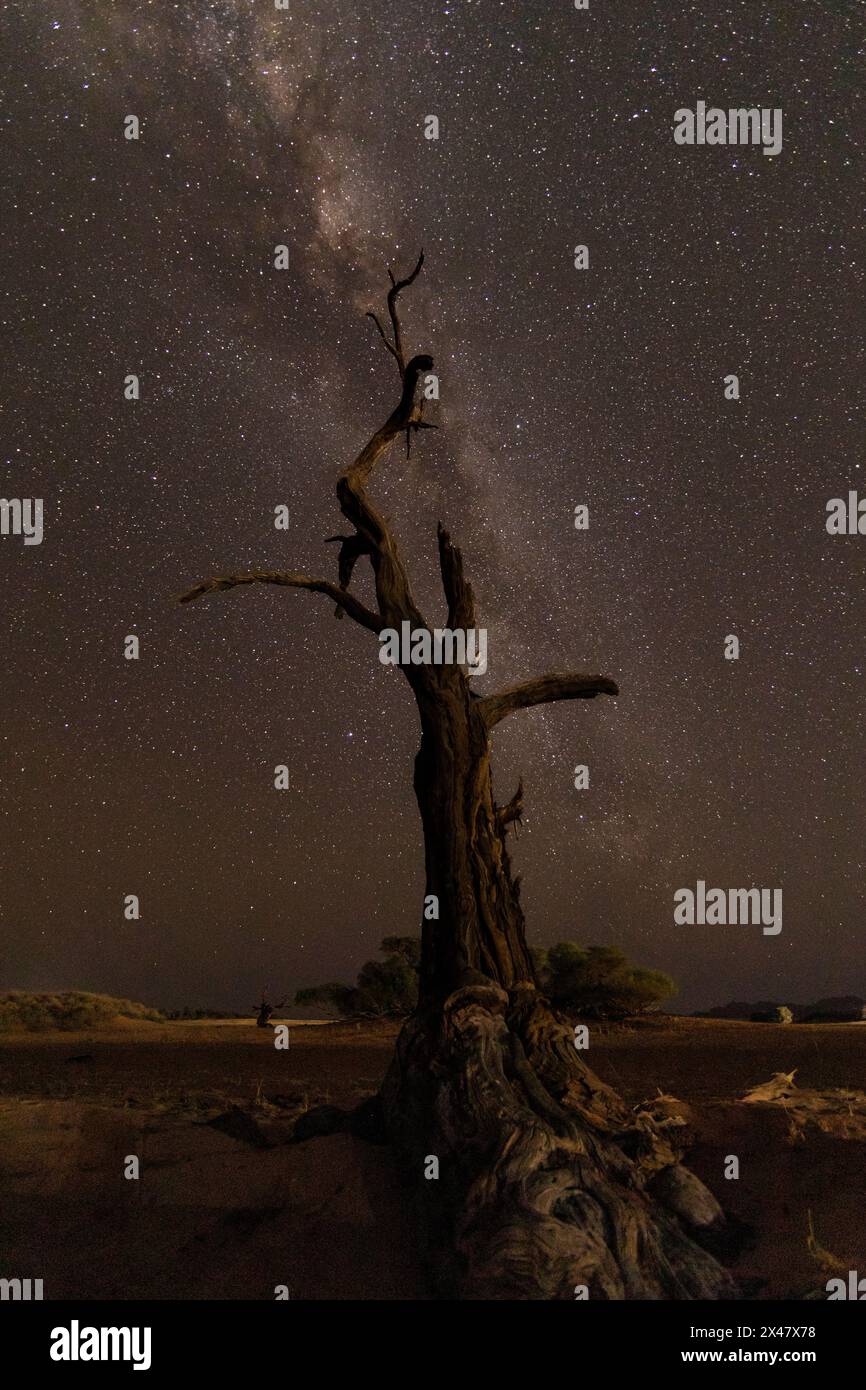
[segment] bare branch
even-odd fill
[[[388,272],[392,287],[388,293],[387,299],[388,307],[393,329],[394,338],[395,354],[401,373],[405,372],[406,366],[403,348],[401,328],[396,307],[396,301],[401,291],[411,285],[419,274],[424,262],[424,253],[422,249],[415,267],[409,276],[402,280],[396,280],[390,268]]]
[[[370,610],[347,591],[327,580],[310,578],[304,575],[269,571],[259,571],[250,573],[213,577],[200,583],[179,598],[179,602],[186,603],[194,601],[203,595],[222,591],[243,585],[261,583],[303,589],[324,594],[329,597],[354,620],[378,635],[384,626],[382,618]]]
[[[399,358],[396,349],[388,340],[381,324],[375,313],[368,311],[366,316],[372,319],[375,324],[384,343],[389,352],[397,359],[399,366]]]
[[[400,434],[421,427],[421,408],[415,399],[420,374],[433,368],[433,358],[425,354],[415,356],[406,364],[396,300],[402,290],[412,284],[420,272],[424,259],[423,250],[411,274],[399,281],[389,267],[388,308],[394,332],[394,347],[389,343],[378,319],[370,313],[383,339],[397,360],[402,382],[402,396],[388,418],[338,478],[336,491],[341,510],[358,534],[353,546],[344,537],[340,560],[340,582],[347,587],[351,567],[348,562],[365,553],[369,555],[374,575],[381,630],[384,626],[397,626],[407,618],[415,628],[428,626],[414,601],[406,569],[388,525],[367,496],[365,489],[373,469]]]
[[[505,805],[497,808],[496,817],[499,827],[503,830],[510,824],[515,822],[519,824],[522,818],[523,808],[523,785],[522,778],[520,778],[517,790],[512,799]]]
[[[421,411],[414,401],[420,372],[432,369],[433,359],[428,355],[415,356],[407,365],[404,358],[401,330],[396,306],[399,293],[415,281],[424,262],[423,249],[411,274],[399,281],[389,268],[390,289],[387,299],[396,342],[391,346],[376,315],[369,314],[399,366],[402,383],[402,397],[384,425],[379,428],[352,463],[340,474],[336,490],[341,509],[358,534],[353,537],[333,537],[341,542],[338,570],[341,584],[302,575],[268,571],[214,577],[199,584],[179,598],[181,603],[191,602],[203,595],[253,583],[280,585],[323,593],[335,602],[338,617],[344,612],[378,636],[385,627],[397,625],[407,618],[415,628],[427,626],[412,597],[406,569],[387,524],[367,498],[363,489],[376,462],[385,454],[397,436],[420,423]],[[348,591],[348,583],[358,557],[369,554],[374,574],[379,612],[371,611]]]
[[[433,365],[433,358],[425,353],[412,358],[403,371],[403,388],[400,400],[388,419],[375,433],[361,452],[339,477],[336,490],[341,510],[367,544],[374,572],[379,609],[388,626],[398,626],[404,620],[409,620],[413,626],[427,626],[413,599],[405,568],[387,524],[366,496],[365,486],[376,463],[387,451],[397,436],[414,425],[420,419],[420,410],[415,401],[418,380],[422,372],[429,371]],[[415,279],[423,262],[423,251],[414,271],[406,280],[395,282],[389,298]]]
[[[619,695],[618,687],[613,681],[603,676],[578,673],[545,675],[481,699],[476,706],[490,729],[507,715],[521,708],[563,700],[595,698],[598,694]]]

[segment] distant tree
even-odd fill
[[[275,1010],[283,1007],[288,999],[284,998],[273,1005],[268,998],[267,989],[263,989],[260,1004],[253,1007],[253,1012],[257,1014],[256,1025],[261,1028],[274,1028],[270,1021]]]
[[[390,936],[383,939],[380,946],[380,951],[387,955],[395,955],[404,959],[409,966],[416,971],[420,970],[422,950],[421,938],[412,936]]]
[[[793,1014],[791,1009],[786,1006],[778,1006],[775,1011],[774,1022],[782,1024],[789,1024],[793,1022]]]
[[[676,985],[670,977],[662,972],[634,966],[617,946],[582,946],[565,940],[546,950],[534,948],[533,957],[540,984],[553,1004],[586,1017],[605,1018],[620,1018],[644,1012],[647,1008],[676,993]]]
[[[421,938],[395,936],[383,938],[380,950],[386,957],[384,961],[369,960],[360,968],[355,988],[335,982],[297,991],[295,1004],[324,1004],[334,1008],[344,1017],[361,1016],[401,1017],[410,1014],[416,1006],[418,995],[418,979],[421,956]]]

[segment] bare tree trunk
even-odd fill
[[[528,1299],[735,1298],[733,1280],[694,1237],[722,1220],[713,1197],[682,1164],[671,1133],[647,1111],[634,1113],[583,1064],[570,1029],[538,993],[506,841],[522,810],[522,787],[502,806],[494,802],[491,778],[491,732],[502,718],[536,704],[617,695],[617,686],[607,677],[577,673],[546,675],[478,699],[460,666],[402,666],[417,701],[422,733],[413,779],[424,832],[427,895],[438,903],[438,917],[423,920],[419,1007],[402,1031],[380,1098],[388,1131],[415,1181],[432,1276],[441,1295],[464,1298]],[[340,539],[339,584],[292,573],[258,572],[207,579],[183,597],[184,601],[241,584],[268,583],[327,594],[352,619],[377,634],[408,620],[413,629],[430,628],[416,606],[395,539],[365,492],[372,470],[398,436],[429,428],[415,395],[419,380],[434,364],[428,355],[405,359],[396,298],[421,272],[423,253],[411,275],[400,282],[392,274],[388,302],[393,342],[370,314],[401,375],[400,403],[337,482],[338,503],[355,532]],[[450,629],[475,627],[474,598],[458,550],[439,526],[439,559]],[[368,609],[347,589],[355,564],[369,557],[375,580],[377,609]],[[433,1157],[438,1161],[439,1178],[424,1177]]]
[[[519,893],[511,875],[504,828],[492,796],[489,739],[486,724],[463,681],[464,690],[454,689],[435,702],[426,702],[422,711],[422,742],[416,759],[414,783],[424,832],[427,894],[437,899],[439,918],[422,924],[421,1004],[439,1003],[474,972],[509,987],[534,980],[533,971],[525,939]]]

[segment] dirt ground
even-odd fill
[[[387,1067],[397,1029],[390,1024],[292,1026],[289,1049],[277,1052],[270,1034],[247,1023],[118,1024],[101,1032],[0,1035],[0,1277],[43,1278],[46,1298],[273,1298],[275,1286],[285,1285],[292,1299],[424,1299],[428,1296],[406,1195],[388,1150],[342,1134],[289,1143],[291,1127],[304,1110],[327,1103],[349,1108],[375,1092]],[[744,1093],[777,1073],[794,1071],[800,1087],[866,1089],[866,1025],[759,1025],[712,1020],[658,1018],[591,1032],[589,1064],[633,1105],[662,1092],[687,1102],[694,1143],[687,1161],[712,1189],[730,1218],[731,1241],[723,1256],[752,1297],[801,1298],[828,1278],[809,1236],[847,1268],[866,1270],[866,1140],[834,1137],[815,1128],[795,1134],[783,1108],[739,1103]],[[233,1105],[257,1118],[251,1133],[223,1119]],[[141,1163],[138,1181],[123,1177],[129,1155]],[[728,1156],[739,1158],[740,1178],[725,1180]]]

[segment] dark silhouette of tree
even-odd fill
[[[420,937],[392,937],[383,939],[380,949],[387,959],[383,961],[370,960],[361,967],[354,988],[337,982],[300,989],[294,998],[297,1005],[323,1004],[335,1008],[345,1017],[397,1017],[409,1015],[417,1007],[421,944]]]
[[[438,1293],[465,1298],[573,1298],[580,1284],[595,1298],[709,1298],[734,1295],[731,1278],[695,1239],[699,1229],[722,1218],[713,1198],[691,1173],[682,1168],[668,1128],[657,1125],[649,1113],[635,1114],[581,1061],[568,1025],[538,991],[525,934],[518,879],[512,872],[506,837],[522,810],[522,787],[503,805],[494,800],[490,766],[491,734],[503,719],[537,704],[617,695],[616,683],[604,676],[574,672],[542,675],[477,699],[460,665],[401,665],[416,701],[422,733],[413,779],[424,834],[427,896],[438,902],[438,918],[423,917],[419,1007],[403,1028],[380,1099],[387,1134],[416,1181],[427,1254]],[[423,251],[409,277],[392,279],[387,301],[392,337],[371,314],[400,375],[401,395],[390,415],[336,481],[338,504],[353,533],[341,538],[340,583],[293,573],[261,571],[215,577],[197,585],[181,601],[242,585],[266,583],[323,593],[349,618],[378,636],[384,629],[431,629],[417,606],[395,536],[366,493],[373,471],[398,437],[429,428],[417,399],[419,378],[434,367],[430,355],[406,356],[397,301],[423,269]],[[439,523],[439,561],[449,629],[476,627],[475,601],[459,550]],[[353,566],[365,559],[372,565],[377,607],[368,608],[347,588]],[[439,1181],[424,1181],[428,1155],[439,1158]]]
[[[670,977],[662,972],[632,965],[620,948],[613,946],[581,946],[567,940],[545,950],[533,947],[532,954],[539,985],[552,1003],[564,1009],[573,1011],[584,1018],[622,1018],[639,1013],[676,993],[676,985]]]
[[[269,1001],[266,988],[262,993],[261,1003],[253,1008],[257,1015],[256,1025],[261,1028],[266,1028],[273,1027],[270,1020],[275,1010],[283,1007],[287,1001],[286,997],[274,1004]]]

